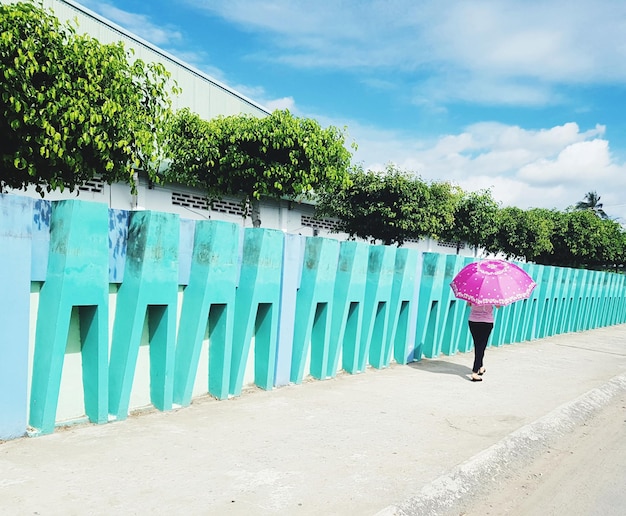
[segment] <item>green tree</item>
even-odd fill
[[[487,251],[494,253],[502,253],[508,258],[524,259],[529,262],[535,261],[538,256],[549,256],[553,249],[552,240],[555,211],[536,208],[525,210],[515,207],[505,207],[498,211],[495,223],[495,231],[488,235],[484,245]]]
[[[599,218],[590,210],[566,212],[535,208],[526,211],[515,207],[508,207],[499,211],[496,225],[497,229],[485,246],[486,251],[505,254],[508,258],[516,258],[545,265],[580,268],[610,269],[623,268],[626,248],[626,234],[621,226],[615,221]]]
[[[352,238],[360,238],[372,241],[380,240],[387,245],[396,244],[400,246],[408,239],[419,239],[426,236],[437,237],[452,221],[455,200],[453,187],[447,183],[439,183],[427,184],[411,173],[400,170],[390,164],[384,172],[365,171],[358,166],[350,173],[351,185],[340,190],[324,192],[318,199],[317,212],[318,217],[328,216],[340,219],[336,231],[346,233]]]
[[[304,199],[323,192],[328,189],[341,189],[349,184],[349,169],[351,154],[346,147],[344,133],[333,126],[323,129],[316,120],[295,117],[285,110],[277,110],[267,117],[259,118],[249,115],[221,117],[206,121],[186,108],[176,113],[171,125],[168,143],[168,155],[171,159],[171,165],[164,177],[168,181],[203,187],[211,200],[227,195],[240,196],[245,204],[250,203],[254,206],[263,197],[295,199]],[[261,225],[253,209],[253,221],[255,225]]]
[[[597,193],[596,191],[591,191],[584,195],[584,200],[577,202],[574,208],[576,210],[590,210],[599,217],[603,219],[609,219],[608,215],[604,212],[603,207],[603,203],[600,202],[601,197]]]
[[[493,198],[489,190],[474,192],[462,193],[454,210],[454,221],[442,232],[442,239],[457,243],[457,255],[461,243],[468,243],[472,248],[484,247],[490,240],[496,229],[496,223],[499,207],[497,203]]]
[[[620,224],[613,220],[605,219],[601,223],[597,230],[599,234],[597,235],[598,247],[596,247],[595,252],[587,261],[587,267],[595,269],[605,269],[614,270],[617,268],[623,268],[626,262],[626,234]]]
[[[86,35],[77,35],[74,25],[60,23],[52,13],[31,3],[22,2],[14,4],[0,4],[0,148],[0,188],[24,188],[33,184],[41,194],[54,189],[74,188],[98,174],[107,183],[126,181],[134,187],[133,175],[137,167],[153,171],[163,123],[169,112],[169,77],[163,66],[132,59],[121,43],[105,45]]]
[[[604,260],[602,257],[608,244],[607,236],[603,226],[604,221],[589,210],[584,211],[562,212],[552,212],[554,227],[551,239],[554,249],[549,253],[543,253],[536,257],[536,262],[540,264],[565,267],[588,268],[592,265]]]

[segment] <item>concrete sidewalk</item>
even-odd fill
[[[102,426],[86,425],[60,429],[50,436],[20,439],[0,444],[0,514],[81,515],[85,514],[300,515],[443,514],[477,482],[532,456],[545,442],[579,423],[626,390],[626,324],[486,350],[484,382],[470,383],[471,352],[353,375],[280,388],[269,392],[253,390],[228,401],[196,400],[191,407],[165,413],[151,412]]]

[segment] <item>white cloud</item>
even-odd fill
[[[263,103],[265,107],[272,111],[277,110],[284,110],[286,109],[293,113],[296,111],[295,101],[293,97],[286,97],[278,99],[270,100]]]
[[[224,18],[248,31],[261,33],[272,38],[274,49],[256,58],[276,60],[294,67],[319,67],[346,70],[373,69],[414,71],[417,78],[428,72],[434,79],[421,85],[420,90],[429,98],[470,100],[488,103],[539,105],[560,100],[553,87],[562,83],[595,83],[626,82],[624,23],[626,16],[626,2],[603,0],[597,2],[554,0],[531,2],[512,0],[466,2],[461,0],[415,2],[411,0],[347,1],[320,0],[314,3],[285,0],[226,0],[209,2],[188,0],[192,4]]]
[[[295,67],[320,67],[367,74],[359,79],[371,87],[391,91],[390,70],[414,82],[400,85],[405,95],[413,95],[413,102],[435,113],[447,113],[446,102],[468,101],[496,105],[544,105],[562,102],[559,85],[626,83],[624,23],[626,16],[626,2],[603,0],[593,3],[577,0],[548,0],[544,2],[432,0],[417,3],[410,0],[398,0],[293,2],[289,0],[180,0],[221,17],[248,32],[259,34],[272,45],[255,47],[252,58],[283,62]],[[337,122],[298,105],[294,96],[275,98],[262,86],[233,85],[236,90],[271,109],[290,109],[294,114],[315,118],[323,125],[348,126],[348,144],[354,139],[360,146],[354,159],[370,169],[383,169],[389,161],[428,180],[452,180],[467,190],[491,188],[495,199],[504,205],[565,209],[593,189],[600,194],[609,214],[626,218],[626,204],[621,196],[626,189],[626,165],[612,157],[602,124],[584,131],[574,122],[546,128],[531,129],[494,122],[475,123],[456,133],[423,139],[399,130],[387,130],[350,121]],[[146,16],[129,13],[100,2],[100,12],[155,43],[177,41],[181,32],[167,27],[154,27]],[[225,83],[223,71],[210,68],[208,57],[201,53],[183,57]]]
[[[608,150],[608,142],[604,140],[596,140],[574,143],[564,148],[555,159],[542,158],[522,167],[517,174],[519,178],[530,183],[544,185],[566,182],[583,182],[592,175],[595,180],[603,179],[610,164]]]
[[[82,4],[144,39],[151,43],[165,48],[173,44],[182,40],[182,36],[181,32],[172,27],[154,24],[148,16],[130,12],[120,9],[109,3],[90,0],[82,0]]]
[[[359,142],[359,148],[354,157],[356,162],[361,162],[365,168],[381,171],[389,160],[405,170],[413,171],[426,181],[453,181],[467,191],[490,188],[495,199],[504,206],[513,205],[525,209],[532,207],[553,208],[563,210],[581,200],[587,192],[594,190],[600,195],[609,215],[626,220],[626,163],[617,163],[611,154],[608,141],[603,137],[605,128],[601,126],[582,132],[576,123],[570,123],[546,129],[530,130],[498,123],[482,123],[469,126],[462,133],[444,136],[432,141],[419,141],[410,136],[350,123],[350,134]],[[339,125],[328,120],[326,124]]]

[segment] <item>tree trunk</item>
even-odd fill
[[[260,210],[260,202],[256,199],[252,199],[250,202],[250,213],[252,221],[253,227],[257,228],[261,227]]]

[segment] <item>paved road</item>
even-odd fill
[[[218,401],[207,398],[196,400],[190,407],[165,413],[152,412],[109,424],[78,426],[41,437],[20,439],[0,444],[0,514],[77,515],[185,514],[190,515],[372,515],[382,511],[404,514],[431,514],[411,511],[417,496],[426,491],[442,503],[462,498],[472,478],[492,478],[484,473],[501,469],[503,456],[510,466],[511,457],[501,453],[504,448],[517,457],[533,454],[532,443],[572,422],[583,424],[593,413],[626,389],[626,324],[486,350],[486,379],[480,383],[469,382],[472,354],[461,354],[350,376],[289,386],[268,392],[252,390],[235,399]],[[473,472],[460,483],[450,482],[458,468]]]
[[[623,516],[626,511],[626,394],[617,397],[595,417],[556,442],[531,464],[502,478],[487,495],[463,507],[461,514],[465,516]]]

